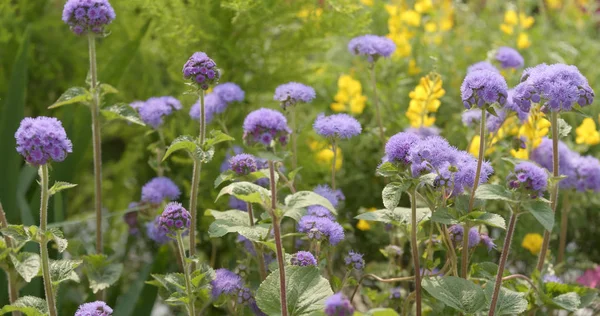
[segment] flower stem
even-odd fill
[[[551,115],[552,143],[553,147],[553,184],[550,198],[552,211],[556,213],[558,198],[559,185],[558,178],[560,174],[559,171],[559,162],[558,143],[559,139],[558,134],[558,113],[552,110]],[[547,250],[549,245],[550,235],[550,231],[546,230],[544,232],[544,236],[541,250],[540,251],[537,264],[536,269],[541,272],[545,261]]]
[[[372,278],[380,282],[387,283],[401,282],[410,281],[414,280],[416,278],[413,276],[383,279],[374,274],[364,274],[359,280],[350,298],[350,301],[353,301],[353,299],[359,288],[362,282],[365,278]]]
[[[512,213],[510,219],[508,229],[506,235],[502,252],[499,265],[494,287],[494,290],[489,311],[489,316],[493,316],[496,311],[496,307],[503,279],[503,274],[505,266],[510,249],[518,215],[518,213]],[[468,240],[467,236],[463,237],[463,238]]]
[[[559,250],[557,258],[557,265],[563,262],[565,255],[566,244],[568,225],[568,215],[571,209],[571,205],[568,191],[564,193],[563,202],[563,206],[561,212],[561,227],[559,243]]]
[[[189,211],[191,216],[191,225],[189,233],[189,257],[194,258],[196,251],[196,247],[197,207],[197,202],[201,171],[201,162],[195,155],[193,158],[193,169]],[[206,122],[204,98],[204,91],[200,90],[199,94],[200,104],[200,122],[199,145],[203,145],[205,141]],[[193,262],[190,269],[195,270],[195,264]]]
[[[332,162],[331,181],[332,185],[331,186],[334,191],[336,188],[336,183],[335,178],[336,170],[337,150],[337,146],[335,138],[333,141],[332,139],[332,147],[333,155]]]
[[[467,213],[469,213],[473,210],[475,201],[475,194],[480,180],[482,164],[484,159],[485,150],[486,122],[486,112],[485,108],[482,108],[480,124],[480,142],[477,165],[473,186],[470,197],[469,202]],[[461,253],[462,257],[461,264],[461,276],[466,279],[468,272],[468,238],[463,238],[462,250]],[[470,224],[466,223],[463,230],[465,232],[464,235],[467,236],[470,229]]]
[[[257,243],[253,243],[256,251],[257,258],[259,265],[259,273],[262,281],[266,278],[266,268],[264,259],[262,251],[260,248],[262,246]],[[253,209],[252,204],[248,202],[247,205],[247,209],[249,217],[249,223],[251,227],[255,226],[253,213]]]
[[[294,105],[295,106],[291,106],[291,127],[292,131],[291,135],[292,149],[292,170],[295,170],[297,167],[297,129],[296,110],[296,106]]]
[[[15,269],[7,269],[8,287],[9,301],[11,305],[18,299],[17,276]],[[8,224],[5,213],[3,209],[2,203],[0,201],[0,228],[4,229],[8,227]],[[13,247],[11,238],[5,235],[4,239],[6,245],[9,249]],[[12,316],[18,316],[22,314],[18,312],[12,312]]]
[[[49,180],[48,166],[45,164],[40,167],[41,204],[40,205],[40,229],[41,235],[40,248],[42,268],[41,266],[46,299],[48,306],[49,316],[56,316],[57,312],[50,273],[49,262],[49,256],[47,246],[48,241],[46,236],[47,222],[47,217],[49,194],[48,186]]]
[[[419,316],[421,315],[421,281],[420,262],[418,246],[417,239],[417,230],[418,230],[416,214],[416,188],[414,188],[412,193],[409,194],[411,199],[411,247],[413,260],[413,264],[415,273],[415,291],[416,315]]]
[[[383,124],[379,107],[377,93],[376,80],[375,63],[372,63],[370,67],[372,85],[373,89],[374,103],[376,111],[376,117],[379,130],[380,138],[383,147],[384,145],[385,147],[386,140],[385,142],[385,137]]]
[[[270,174],[271,202],[271,209],[270,211],[273,223],[274,236],[275,240],[280,279],[280,291],[282,316],[288,316],[286,292],[286,285],[284,261],[284,254],[282,244],[280,228],[280,220],[276,214],[277,204],[277,191],[275,177],[275,169],[273,160],[269,160],[268,162]]]
[[[180,230],[177,233],[177,244],[180,256],[183,263],[184,269],[183,269],[185,279],[187,296],[188,296],[188,304],[187,308],[190,316],[196,316],[195,309],[195,302],[192,289],[190,274],[192,270],[190,264],[186,263],[186,259],[182,236]]]
[[[157,132],[159,136],[159,142],[157,150],[157,176],[162,177],[164,173],[164,169],[161,165],[162,160],[164,156],[166,149],[166,144],[163,132],[159,129]]]

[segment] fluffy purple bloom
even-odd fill
[[[515,89],[509,89],[508,91],[508,95],[506,105],[505,103],[504,109],[506,109],[514,112],[518,115],[517,116],[521,122],[525,122],[528,119],[529,115],[529,111],[523,111],[520,106],[519,106],[514,102],[513,97]]]
[[[231,168],[236,174],[241,175],[247,175],[258,170],[257,167],[257,163],[255,157],[249,154],[238,154],[229,159],[229,164]]]
[[[214,61],[204,52],[195,52],[184,65],[182,72],[185,79],[189,79],[196,84],[203,90],[207,90],[212,85],[216,84],[220,78],[221,74]]]
[[[274,96],[274,100],[281,102],[281,106],[285,109],[289,106],[292,106],[298,103],[310,103],[316,96],[315,90],[311,87],[300,83],[294,82],[289,82],[281,85],[276,88]]]
[[[577,156],[572,159],[572,166],[574,169],[574,179],[569,182],[574,182],[574,188],[578,191],[582,192],[589,191],[587,190],[596,192],[600,191],[600,162],[597,158],[590,156]]]
[[[488,132],[494,132],[498,131],[506,119],[507,115],[503,108],[496,110],[497,116],[493,115],[489,113],[486,113],[486,128]],[[469,127],[473,127],[478,126],[481,119],[481,114],[482,114],[480,109],[471,109],[466,111],[462,115],[462,121],[465,126]]]
[[[361,133],[362,128],[359,122],[353,117],[347,114],[334,114],[326,117],[324,114],[320,114],[316,119],[313,125],[313,127],[317,134],[329,138],[333,138],[348,139]]]
[[[524,66],[524,60],[518,51],[510,47],[503,46],[498,48],[496,52],[495,59],[500,63],[502,68],[506,69],[507,68],[520,68]]]
[[[301,266],[315,266],[317,265],[317,261],[313,254],[309,252],[305,251],[299,251],[293,255],[291,259],[291,263],[292,265]]]
[[[307,215],[311,215],[317,217],[322,217],[327,218],[333,221],[335,220],[335,216],[326,208],[322,206],[318,205],[314,205],[312,206],[308,206],[307,209]]]
[[[542,196],[546,189],[548,179],[546,171],[542,168],[531,162],[521,162],[515,166],[514,170],[507,178],[509,187],[513,189],[523,189],[530,193],[531,198],[536,198]]]
[[[223,268],[215,270],[215,279],[210,282],[212,287],[212,298],[216,299],[223,294],[228,295],[237,294],[239,290],[243,289],[243,282],[241,277],[235,273],[226,269]]]
[[[236,84],[231,82],[227,82],[225,83],[219,84],[215,86],[212,93],[218,96],[224,103],[229,104],[235,102],[240,102],[244,101],[245,96],[245,92]]]
[[[137,110],[143,122],[151,126],[156,129],[162,125],[164,117],[170,115],[173,111],[183,109],[180,101],[173,97],[169,96],[162,96],[160,97],[154,97],[150,98],[144,102],[138,101],[131,103],[130,106]]]
[[[241,235],[238,235],[236,241],[241,244],[248,253],[252,256],[256,256],[256,250],[252,241]]]
[[[449,232],[451,237],[456,244],[462,243],[464,231],[464,227],[460,225],[453,225],[448,228],[448,232]],[[471,248],[476,247],[481,241],[481,237],[478,231],[478,227],[472,227],[469,231],[468,237],[469,239],[468,243],[468,247]]]
[[[235,145],[233,147],[227,150],[225,159],[223,160],[221,165],[220,168],[220,172],[225,172],[225,171],[230,169],[229,159],[233,156],[235,155],[242,154],[243,152],[243,148],[239,146]]]
[[[66,134],[61,122],[55,118],[40,116],[41,117],[31,118],[27,117],[22,120],[19,127],[14,135],[16,140],[17,147],[16,148],[17,152],[25,158],[26,162],[36,167],[51,162],[61,162],[66,158],[67,154],[72,152],[72,144]]]
[[[328,240],[331,245],[334,246],[344,239],[344,232],[342,226],[328,218],[324,217],[318,217],[310,215],[306,215],[301,218],[298,224],[298,231],[307,234],[308,239],[319,241]]]
[[[80,305],[74,316],[111,316],[114,310],[105,303],[106,302],[100,301],[94,301],[96,302],[91,302]]]
[[[421,141],[420,137],[414,134],[405,132],[401,132],[392,136],[388,141],[385,146],[385,153],[387,157],[389,162],[394,163],[399,163],[404,165],[408,165],[411,161],[409,158],[409,153],[412,147],[417,143]]]
[[[540,103],[544,106],[546,106],[552,111],[570,111],[576,103],[582,106],[590,105],[594,99],[594,92],[589,85],[587,80],[575,66],[560,64],[553,64],[551,65],[541,64],[525,70],[521,79],[521,83],[514,88],[513,102],[520,107],[522,111],[529,112],[532,103]]]
[[[467,74],[461,86],[461,96],[465,108],[470,109],[475,106],[480,108],[490,104],[497,103],[503,106],[506,102],[508,86],[504,78],[499,73],[488,70],[478,70]]]
[[[456,164],[454,165],[457,170],[453,176],[453,182],[451,186],[453,188],[452,195],[455,196],[463,192],[465,188],[470,188],[474,187],[477,164],[477,159],[470,154],[464,151],[457,151],[456,156]],[[482,164],[480,176],[478,185],[486,183],[493,172],[493,168],[489,162],[485,161]],[[452,179],[448,177],[448,181],[452,181]]]
[[[553,283],[558,283],[562,284],[564,283],[558,276],[554,275],[549,275],[547,274],[543,276],[543,282],[546,283],[552,282]]]
[[[327,316],[352,316],[354,313],[354,309],[349,299],[340,292],[335,294],[331,296],[325,300],[325,307],[324,311]]]
[[[180,189],[177,186],[172,180],[166,177],[155,177],[145,184],[142,188],[141,201],[146,203],[157,204],[161,203],[164,199],[173,200],[178,199],[181,193]]]
[[[233,196],[230,196],[228,205],[231,209],[235,209],[248,212],[247,211],[247,203],[244,201],[237,198]]]
[[[456,157],[455,158],[456,149],[449,144],[447,140],[439,136],[432,136],[415,143],[410,149],[408,155],[407,160],[411,162],[412,176],[417,177],[423,174],[427,171],[431,171],[431,168],[437,168],[442,166],[446,162],[454,162]]]
[[[205,120],[206,124],[211,123],[215,116],[224,112],[228,104],[222,100],[217,94],[213,92],[205,96],[204,100],[205,108]],[[200,101],[197,101],[190,109],[189,114],[191,118],[197,121],[201,120],[200,119]]]
[[[69,25],[71,30],[78,35],[84,35],[91,31],[92,32],[98,34],[104,33],[104,28],[114,20],[116,16],[115,12],[108,0],[68,0],[65,4],[63,11],[62,18],[63,22]]]
[[[246,143],[250,144],[259,143],[271,148],[273,142],[283,145],[287,144],[289,135],[291,131],[287,124],[287,120],[283,114],[275,110],[264,108],[262,108],[249,113],[246,117],[243,124],[244,133],[243,138]]]
[[[405,129],[404,132],[414,134],[418,136],[422,139],[432,136],[439,136],[440,134],[440,129],[434,126],[429,126],[431,127],[422,127],[416,128],[410,127]]]
[[[348,45],[348,49],[352,54],[362,56],[367,56],[369,62],[375,62],[378,58],[383,57],[390,57],[396,49],[396,45],[393,41],[386,37],[374,35],[365,35],[356,37],[351,40]]]
[[[580,155],[572,151],[563,142],[559,140],[558,144],[559,162],[559,174],[567,177],[560,181],[560,186],[563,188],[574,188],[577,177],[575,168],[573,166],[573,161]],[[549,172],[553,172],[553,157],[552,140],[548,138],[543,138],[539,146],[533,149],[531,156],[531,160],[532,160],[549,171]]]
[[[163,230],[159,228],[160,219],[160,215],[153,220],[153,221],[146,223],[146,231],[148,238],[152,240],[158,244],[164,244],[172,240],[172,238],[168,236],[166,232]]]
[[[486,234],[480,234],[481,242],[488,250],[488,252],[492,250],[492,249],[496,249],[497,247],[492,239]]]
[[[159,229],[165,233],[174,233],[177,231],[181,231],[189,228],[191,224],[191,216],[189,212],[179,203],[175,202],[169,202],[166,206],[163,212],[160,216],[158,225]]]
[[[467,68],[467,74],[480,70],[486,70],[499,73],[498,69],[488,61],[482,61],[474,64],[473,64]]]
[[[313,192],[318,194],[325,198],[336,208],[339,204],[340,200],[345,200],[345,198],[341,190],[340,189],[334,190],[328,185],[326,184],[324,185],[317,185],[313,190]]]
[[[354,250],[350,250],[347,256],[345,256],[344,261],[346,266],[351,269],[362,270],[365,266],[365,262],[363,258],[363,254],[358,253],[353,251]]]

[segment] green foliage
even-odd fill
[[[82,103],[88,105],[92,98],[90,92],[86,88],[82,87],[71,87],[64,92],[58,99],[58,100],[48,107],[50,109],[54,109],[66,105],[78,103]]]
[[[397,226],[409,224],[411,221],[411,214],[412,210],[409,208],[396,207],[392,212],[386,209],[382,210],[378,210],[361,214],[355,217],[357,219],[361,219],[369,221],[384,222],[382,223],[392,224]],[[427,208],[416,208],[417,222],[420,222],[427,219],[431,217],[431,211]]]
[[[50,279],[52,280],[53,288],[56,292],[58,285],[66,281],[73,281],[79,283],[80,281],[79,275],[75,272],[75,268],[76,268],[83,262],[80,260],[50,260]]]
[[[74,184],[66,182],[57,181],[49,190],[50,197],[51,196],[63,190],[69,189],[77,186],[77,184]]]
[[[83,257],[84,265],[89,282],[89,285],[93,292],[96,293],[109,287],[118,281],[123,269],[123,263],[112,263],[106,255],[96,254],[94,255],[90,255]]]
[[[263,205],[269,205],[270,198],[271,194],[270,191],[256,184],[249,182],[237,182],[230,184],[226,187],[222,188],[217,197],[217,200],[222,196],[226,194],[228,195],[232,195],[241,200],[247,202],[251,203],[255,203]]]
[[[10,258],[13,265],[15,269],[24,280],[29,283],[33,277],[37,276],[40,271],[41,262],[39,254],[34,253],[26,252],[22,252],[14,254],[10,253]]]
[[[483,289],[471,281],[457,277],[449,276],[445,277],[423,278],[422,283],[423,289],[433,297],[438,300],[458,311],[469,314],[472,314],[482,310],[486,304],[486,298]]]
[[[400,201],[401,195],[409,186],[405,183],[393,182],[386,185],[382,192],[383,203],[387,210],[392,211],[397,207]]]
[[[300,191],[285,197],[285,209],[284,214],[288,212],[295,212],[295,210],[308,207],[314,205],[319,205],[324,207],[328,209],[332,214],[337,215],[337,210],[333,206],[329,200],[322,196],[318,194],[311,191]]]
[[[528,303],[526,299],[525,300],[526,293],[522,293],[510,290],[504,287],[501,287],[499,294],[497,303],[495,311],[495,315],[518,315],[524,312],[528,308]],[[487,283],[484,291],[486,300],[488,307],[491,302],[492,297],[495,283],[493,281]]]
[[[554,225],[554,213],[550,207],[550,205],[543,201],[537,200],[522,204],[527,211],[533,215],[533,216],[546,230],[551,231]]]
[[[3,314],[11,312],[20,312],[27,316],[44,316],[48,314],[48,308],[47,304],[45,300],[37,297],[29,296],[21,297],[11,305],[7,305],[3,307],[0,311]]]
[[[101,112],[108,121],[117,119],[121,119],[126,121],[132,123],[144,126],[145,125],[141,119],[140,119],[139,115],[132,107],[127,104],[123,103],[119,103],[114,105],[107,107],[101,110]]]

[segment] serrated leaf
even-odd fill
[[[571,131],[572,129],[572,128],[564,119],[560,118],[558,118],[558,131],[559,137],[567,137]]]
[[[28,234],[28,232],[23,225],[8,225],[6,228],[0,229],[0,232],[5,236],[7,236],[15,240],[15,242],[20,243],[24,243],[31,240],[31,235]]]
[[[196,143],[193,137],[188,135],[178,136],[175,140],[174,139],[168,148],[162,160],[164,161],[173,153],[180,150],[184,150],[191,155],[194,153],[197,147]]]
[[[21,252],[16,254],[11,253],[10,256],[11,261],[16,270],[23,279],[28,283],[36,276],[37,276],[40,270],[41,263],[39,255],[35,253],[25,252]]]
[[[310,191],[300,191],[285,197],[285,204],[288,210],[292,209],[303,208],[314,205],[318,205],[322,206],[326,208],[335,215],[337,215],[337,211],[330,201],[324,197],[314,192]]]
[[[479,211],[474,211],[476,212],[471,212],[465,216],[461,218],[461,221],[467,221],[478,224],[490,225],[491,226],[506,229],[506,224],[505,219],[501,216],[497,214]]]
[[[199,146],[197,146],[195,150],[192,153],[193,157],[199,161],[203,163],[207,163],[211,161],[214,156],[214,147],[210,147],[206,150],[204,150]]]
[[[578,294],[574,292],[570,292],[570,293],[563,294],[552,298],[552,302],[557,306],[563,309],[570,311],[574,311],[578,309],[580,304],[581,304],[580,298]]]
[[[214,270],[208,264],[204,263],[197,264],[197,269],[193,271],[191,275],[191,282],[194,289],[197,289],[209,286],[211,281],[215,279],[216,275]]]
[[[80,103],[78,102],[84,103],[91,100],[91,95],[88,90],[82,87],[71,87],[64,92],[55,103],[47,108],[52,109],[66,105],[76,103]]]
[[[384,162],[378,166],[376,172],[379,175],[386,177],[397,175],[399,172],[398,168],[393,164],[389,162]]]
[[[56,181],[53,186],[49,189],[49,194],[52,195],[53,195],[63,190],[64,190],[78,186],[76,185],[78,184],[67,183],[69,182]]]
[[[109,84],[103,83],[102,82],[99,86],[99,90],[101,95],[112,94],[116,94],[120,92],[116,89],[116,88]]]
[[[483,184],[478,187],[474,196],[478,199],[487,200],[502,200],[512,202],[514,202],[511,192],[505,187],[500,185],[494,184]]]
[[[554,214],[549,204],[545,202],[536,200],[523,204],[523,207],[536,218],[536,219],[546,230],[551,231],[553,227],[555,219],[554,218]]]
[[[236,182],[228,185],[221,190],[215,200],[218,200],[222,196],[226,194],[235,196],[237,198],[243,201],[252,203],[267,204],[269,203],[271,196],[270,191],[256,184],[248,182]]]
[[[473,277],[486,279],[490,280],[494,280],[497,274],[498,269],[498,265],[492,262],[483,262],[479,263],[472,263],[470,270],[470,275]]]
[[[484,292],[481,287],[471,281],[457,277],[451,276],[441,277],[427,278],[423,279],[422,284],[423,288],[433,297],[441,301],[448,306],[454,309],[464,313],[472,314],[482,310],[486,305],[486,300]]]
[[[81,260],[50,260],[50,274],[52,282],[54,287],[58,286],[60,283],[71,280],[79,283],[80,279],[78,274],[73,270],[78,267],[82,262]]]
[[[123,264],[119,263],[111,263],[108,259],[106,255],[98,254],[83,256],[83,259],[90,287],[94,293],[96,293],[109,287],[113,284],[118,281],[123,269]]]
[[[215,188],[222,184],[224,182],[234,180],[239,181],[254,182],[257,180],[267,178],[269,177],[268,170],[261,170],[253,172],[247,175],[241,175],[243,176],[238,175],[232,170],[227,170],[219,175],[215,180],[214,185]],[[276,174],[276,179],[278,177]]]
[[[526,299],[525,300],[526,293],[516,292],[503,287],[501,287],[495,311],[495,315],[518,315],[524,312],[528,308],[528,303]],[[488,307],[491,303],[492,297],[493,295],[495,282],[492,281],[487,283],[485,290],[485,294]]]
[[[406,190],[408,186],[406,184],[398,182],[391,182],[385,186],[382,192],[382,197],[383,203],[386,208],[391,211],[399,204],[402,192]]]
[[[64,238],[64,236],[61,230],[55,227],[50,227],[46,232],[46,238],[48,238],[48,240],[53,240],[56,244],[59,252],[62,253],[67,248],[68,244],[68,240]]]
[[[145,126],[145,124],[141,119],[138,114],[136,110],[132,108],[129,104],[123,103],[119,103],[114,105],[101,109],[101,112],[107,120],[122,119],[132,123],[140,125]]]
[[[219,143],[228,141],[232,141],[236,140],[232,137],[224,133],[219,130],[212,130],[210,133],[211,137],[210,137],[205,140],[204,147],[206,149],[210,148]]]
[[[309,315],[324,309],[324,304],[326,299],[333,294],[328,280],[322,277],[318,268],[314,267],[286,266],[285,271],[287,287],[286,292],[289,315],[294,316]],[[267,315],[281,315],[279,271],[273,271],[263,282],[260,286],[257,292],[256,301],[260,309]]]
[[[47,304],[45,300],[37,297],[31,296],[24,296],[17,299],[13,304],[4,306],[0,311],[0,314],[5,314],[11,312],[20,312],[28,316],[44,316],[48,315],[48,311]]]
[[[386,209],[382,210],[378,210],[370,212],[366,212],[355,217],[355,219],[361,219],[369,221],[373,221],[382,222],[395,225],[403,225],[411,223],[411,217],[412,211],[410,208],[396,207],[393,212]],[[431,211],[427,208],[416,208],[417,218],[417,223],[427,219],[431,217]]]
[[[436,209],[432,214],[431,218],[430,219],[431,221],[448,225],[452,225],[460,222],[451,214],[449,212],[448,208],[443,207],[443,208]]]
[[[299,167],[295,169],[288,173],[288,179],[290,182],[294,182],[297,175],[302,168],[303,170],[303,167]]]
[[[210,238],[218,238],[230,233],[237,233],[253,241],[258,241],[266,238],[269,230],[267,225],[256,225],[251,227],[249,223],[249,218],[247,212],[243,212],[238,210],[231,210],[222,212],[210,210],[210,214],[207,210],[207,215],[211,215],[216,219],[209,227],[208,233]]]

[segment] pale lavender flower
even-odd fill
[[[329,297],[325,300],[325,307],[324,311],[327,316],[352,316],[354,313],[354,309],[351,303],[346,296],[340,292],[333,295]]]
[[[331,245],[334,246],[344,239],[344,232],[342,226],[328,218],[322,217],[318,217],[310,215],[306,215],[301,218],[298,224],[298,231],[307,234],[307,237],[312,240],[319,241],[328,240]]]
[[[164,244],[173,239],[166,234],[168,233],[159,228],[160,220],[160,215],[153,220],[153,221],[146,223],[146,233],[148,237],[149,238],[158,244]]]
[[[53,161],[60,162],[66,158],[67,154],[72,152],[72,144],[66,134],[61,122],[55,118],[40,116],[42,117],[31,118],[27,117],[22,120],[19,127],[14,135],[16,140],[17,147],[16,148],[17,152],[25,158],[26,162],[34,166],[41,166]]]
[[[451,237],[456,244],[461,244],[463,239],[464,230],[463,226],[459,225],[453,225],[448,228],[448,232],[449,232]],[[476,247],[481,241],[481,237],[478,231],[478,227],[472,227],[469,231],[468,237],[469,239],[468,243],[468,247],[471,248]]]
[[[545,283],[549,283],[549,282],[562,284],[564,283],[558,276],[554,275],[551,275],[547,274],[543,276],[543,282]]]
[[[227,106],[227,105],[216,93],[211,93],[206,95],[204,99],[205,109],[205,121],[207,125],[213,120],[215,116],[224,112]],[[192,119],[199,121],[200,119],[200,101],[197,101],[191,108],[189,114]]]
[[[254,156],[247,154],[239,154],[229,159],[229,163],[232,169],[236,174],[241,175],[247,175],[258,170],[257,165],[256,159]]]
[[[317,217],[322,217],[327,218],[333,221],[335,220],[335,216],[326,208],[322,206],[318,205],[314,205],[312,206],[308,206],[307,209],[307,215],[311,215]]]
[[[492,249],[496,249],[497,247],[493,240],[486,234],[480,234],[481,239],[481,243],[488,249],[488,252],[492,250]]]
[[[137,101],[131,104],[131,106],[136,108],[143,122],[151,126],[155,129],[159,128],[164,122],[164,117],[165,117],[171,114],[176,110],[180,110],[182,107],[181,103],[173,97],[167,96],[155,97],[150,98],[144,102],[140,103]]]
[[[362,270],[365,266],[365,262],[363,258],[363,254],[355,252],[351,249],[346,257],[345,255],[344,261],[345,265],[349,268],[351,269]]]
[[[559,162],[559,174],[567,176],[559,182],[562,188],[575,188],[577,176],[573,161],[579,157],[579,154],[570,150],[565,143],[559,140],[558,144]],[[531,159],[542,167],[546,168],[549,172],[553,172],[553,145],[551,139],[544,137],[538,147],[534,148],[531,155]]]
[[[305,251],[300,251],[291,256],[293,257],[291,259],[291,264],[297,266],[316,266],[317,264],[317,260],[312,253]]]
[[[219,84],[215,86],[212,93],[218,96],[224,102],[228,105],[234,102],[240,102],[244,101],[245,96],[245,92],[236,84],[231,82],[227,82],[225,83]]]
[[[531,198],[536,198],[542,196],[546,190],[548,181],[547,172],[542,168],[531,162],[521,162],[515,166],[514,170],[507,178],[508,183],[510,188],[515,189],[522,189],[529,193],[530,193]]]
[[[212,287],[212,298],[215,299],[224,294],[227,295],[237,295],[238,291],[243,288],[243,282],[241,277],[235,273],[226,269],[223,268],[215,270],[215,278],[210,282]]]
[[[473,64],[467,68],[467,74],[475,71],[482,70],[486,70],[499,73],[498,69],[488,61],[483,61]]]
[[[311,87],[300,83],[294,82],[289,82],[281,85],[276,88],[274,96],[274,100],[281,102],[281,106],[285,109],[289,106],[292,106],[298,103],[310,103],[316,96],[315,90]]]
[[[353,117],[347,114],[334,114],[326,117],[324,114],[320,114],[316,119],[313,125],[313,127],[316,133],[324,137],[331,138],[348,139],[361,133],[362,128],[359,122]]]
[[[514,89],[510,89],[509,88],[508,93],[507,101],[504,107],[506,109],[514,112],[518,115],[517,116],[521,122],[525,122],[528,119],[529,115],[529,111],[523,111],[520,106],[519,106],[514,102],[513,97],[514,93],[515,93]]]
[[[105,27],[115,19],[116,15],[114,10],[108,0],[68,0],[65,4],[62,15],[63,22],[69,25],[71,30],[77,35],[84,35],[90,32],[98,34],[104,33]]]
[[[421,141],[420,137],[414,134],[405,132],[401,132],[392,136],[388,141],[385,146],[385,153],[389,162],[402,164],[407,165],[411,163],[409,155],[411,148],[416,144]]]
[[[390,39],[386,37],[374,35],[365,35],[356,37],[351,40],[348,45],[348,49],[352,54],[362,56],[367,56],[368,62],[375,62],[378,58],[383,57],[390,57],[396,49],[395,43]]]
[[[404,130],[404,132],[409,133],[415,134],[416,135],[420,137],[418,138],[424,139],[431,136],[439,136],[440,134],[440,129],[434,126],[426,127],[422,126],[424,127],[412,128],[414,127],[409,127]]]
[[[577,156],[572,159],[572,165],[574,169],[574,187],[577,191],[584,192],[589,190],[590,191],[596,192],[600,191],[600,161],[596,158],[592,156]]]
[[[496,52],[495,59],[500,63],[502,68],[506,69],[507,68],[514,68],[512,69],[520,68],[524,66],[524,60],[518,51],[510,47],[503,46],[498,48]]]
[[[205,52],[195,52],[184,65],[182,72],[185,79],[188,79],[199,86],[203,90],[207,90],[211,85],[215,85],[218,81],[220,79],[221,73],[216,64]]]
[[[499,73],[488,70],[477,70],[467,74],[461,86],[461,96],[465,108],[470,109],[475,106],[480,108],[490,104],[497,103],[503,106],[506,102],[508,86],[504,78]]]
[[[79,306],[74,316],[111,316],[114,310],[103,301],[94,301],[96,302],[85,303]]]
[[[317,185],[312,191],[316,193],[327,199],[335,208],[339,205],[340,200],[344,200],[345,198],[343,194],[340,189],[334,190],[329,186],[329,185],[326,184],[322,185]]]
[[[175,200],[179,198],[181,191],[173,181],[167,177],[155,177],[148,182],[142,187],[141,202],[144,202],[154,204],[158,204],[165,200]]]
[[[265,108],[261,108],[252,112],[246,116],[243,125],[244,133],[243,138],[246,143],[250,144],[259,143],[271,148],[274,143],[279,143],[282,145],[286,145],[288,141],[288,137],[291,131],[287,124],[287,120],[283,114],[274,110]]]

